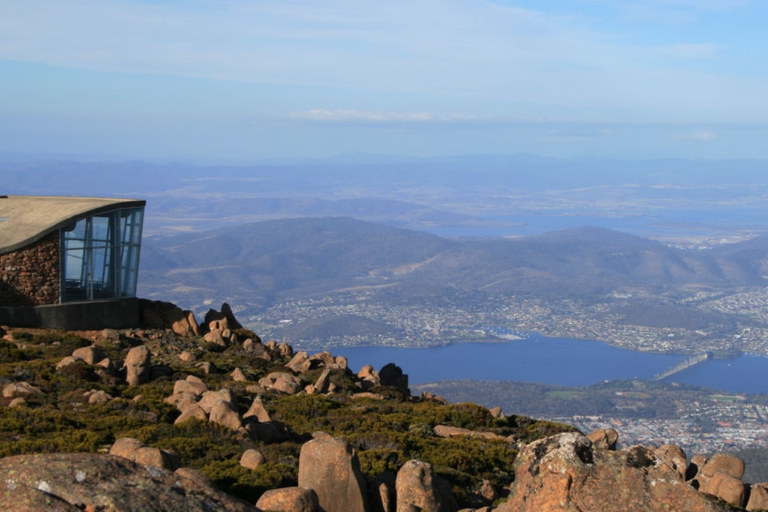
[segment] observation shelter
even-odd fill
[[[0,196],[0,325],[77,330],[135,327],[139,325],[139,303],[136,292],[145,201],[132,199],[37,196]]]

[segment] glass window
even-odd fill
[[[143,208],[130,208],[96,215],[79,221],[61,230],[61,241],[62,253],[61,260],[62,286],[61,301],[65,302],[135,296],[136,292],[143,214]]]

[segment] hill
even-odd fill
[[[583,228],[559,231],[524,238],[461,240],[442,238],[422,232],[397,228],[345,218],[305,218],[262,222],[200,233],[147,239],[142,263],[142,281],[153,283],[148,291],[165,286],[194,301],[197,289],[212,289],[214,283],[234,293],[250,293],[263,299],[264,303],[276,298],[332,293],[349,288],[368,286],[436,286],[469,290],[499,291],[542,295],[595,295],[630,289],[643,289],[654,293],[693,286],[717,289],[766,285],[761,269],[768,259],[768,239],[760,238],[710,251],[674,249],[655,241],[601,228]]]

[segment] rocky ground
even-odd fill
[[[469,403],[451,404],[434,395],[411,396],[407,377],[394,363],[377,370],[369,366],[352,371],[344,358],[324,352],[311,356],[284,343],[262,342],[256,334],[241,327],[226,304],[220,311],[210,311],[200,326],[191,314],[169,304],[144,302],[142,331],[59,332],[0,327],[0,506],[11,511],[202,511],[395,512],[479,510],[486,511],[661,511],[768,510],[767,486],[743,484],[744,462],[728,454],[688,459],[680,448],[635,446],[617,452],[615,431],[603,430],[585,436],[564,425],[508,414]]]

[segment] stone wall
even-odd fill
[[[58,304],[60,295],[59,258],[59,240],[58,231],[48,235],[33,245],[10,253],[0,255],[0,306],[43,305]]]

